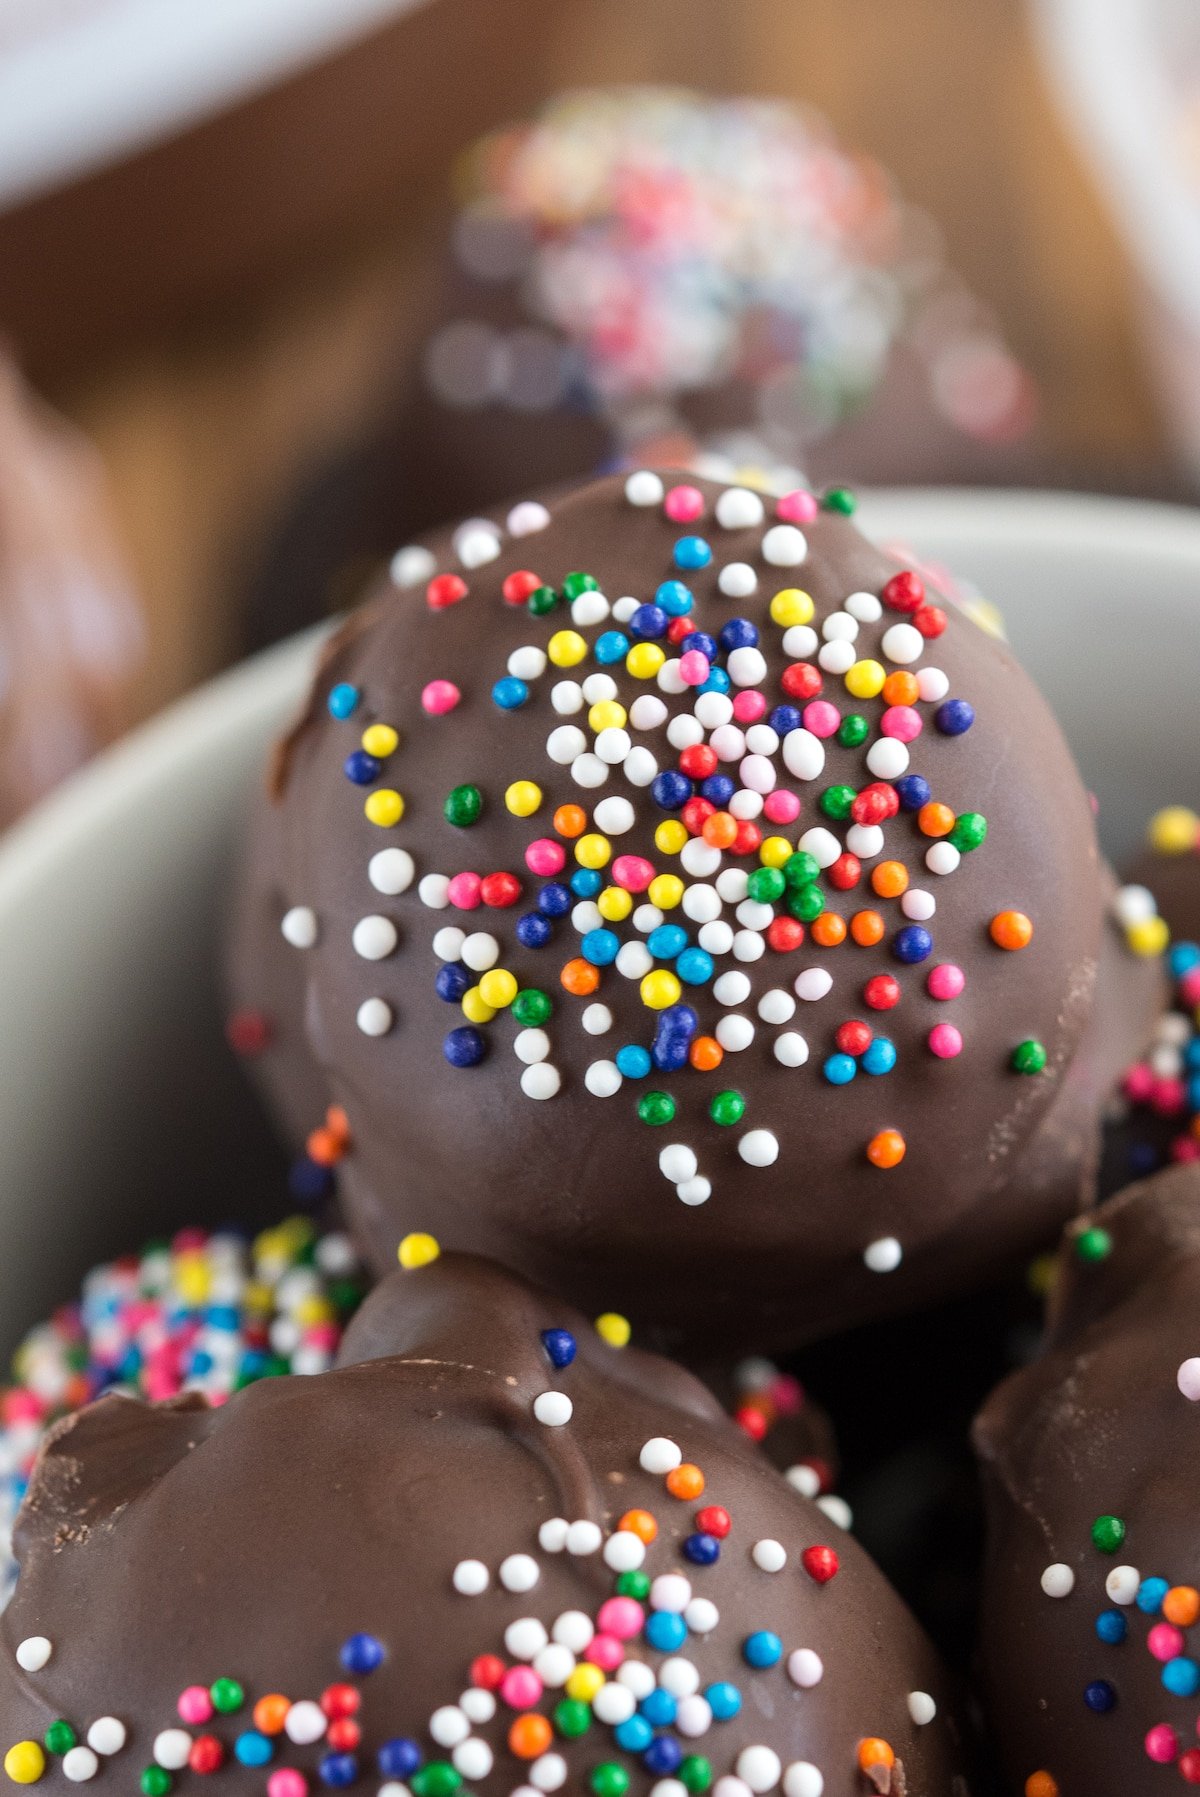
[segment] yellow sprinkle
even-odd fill
[[[465,993],[461,1001],[461,1008],[464,1015],[470,1022],[478,1024],[491,1022],[495,1015],[495,1009],[487,1004],[483,997],[481,986],[477,985]]]
[[[1153,958],[1162,954],[1168,945],[1170,934],[1166,920],[1160,916],[1153,916],[1129,925],[1126,932],[1128,944],[1133,953],[1141,957]]]
[[[1200,817],[1192,809],[1182,806],[1170,806],[1160,810],[1151,818],[1148,828],[1148,844],[1156,853],[1171,856],[1184,854],[1200,847]]]
[[[575,666],[585,659],[588,651],[585,639],[575,631],[564,629],[553,634],[547,645],[547,654],[550,661],[557,667],[564,668]]]
[[[576,1666],[570,1675],[564,1688],[568,1696],[576,1701],[591,1702],[606,1682],[605,1675],[599,1667],[589,1662],[582,1662]]]
[[[430,1264],[438,1258],[441,1252],[440,1245],[432,1234],[421,1232],[413,1232],[404,1237],[398,1246],[398,1259],[401,1266],[410,1270]]]
[[[878,695],[882,689],[886,678],[885,670],[876,660],[864,659],[854,663],[844,676],[844,682],[847,689],[853,697],[863,699],[872,698]]]
[[[665,653],[657,643],[643,642],[631,648],[626,658],[626,670],[635,678],[643,680],[654,679],[666,661]]]
[[[179,1295],[185,1304],[196,1305],[203,1303],[211,1294],[212,1282],[210,1270],[205,1264],[190,1257],[180,1259],[175,1276],[175,1285]]]
[[[505,1008],[512,1003],[517,994],[518,984],[514,975],[506,969],[495,968],[481,975],[477,989],[485,1005],[494,1011]]]
[[[589,727],[597,734],[605,728],[623,728],[628,720],[625,708],[615,700],[597,701],[591,706],[588,715]]]
[[[245,1308],[256,1313],[269,1314],[274,1306],[274,1298],[273,1287],[265,1282],[253,1282],[245,1287],[242,1296],[242,1303]]]
[[[541,788],[532,780],[518,780],[508,786],[505,793],[505,803],[509,812],[519,817],[527,817],[533,815],[541,805],[543,796]]]
[[[602,1313],[595,1320],[595,1329],[604,1341],[614,1348],[623,1348],[629,1343],[632,1331],[628,1319],[618,1313]]]
[[[631,894],[623,888],[611,886],[601,892],[596,901],[598,909],[607,921],[621,921],[628,917],[633,907],[633,899]]]
[[[766,867],[781,868],[790,858],[793,852],[792,844],[785,838],[778,836],[767,837],[761,844],[759,851],[760,862]]]
[[[381,827],[391,827],[400,821],[404,813],[404,800],[397,791],[390,789],[380,789],[368,795],[364,807],[365,815],[371,823]]]
[[[24,1740],[11,1747],[5,1755],[4,1769],[11,1781],[21,1784],[31,1784],[39,1781],[45,1771],[46,1759],[42,1748],[35,1740]]]
[[[1050,1252],[1037,1255],[1028,1268],[1027,1281],[1030,1292],[1037,1297],[1045,1298],[1049,1295],[1055,1283],[1058,1260],[1057,1253]]]
[[[681,902],[684,890],[684,882],[675,875],[663,874],[655,877],[650,883],[647,894],[650,903],[663,910],[675,909]]]
[[[296,1307],[295,1320],[303,1327],[309,1327],[332,1321],[335,1313],[332,1305],[327,1299],[311,1294]]]
[[[678,855],[689,838],[687,829],[679,820],[669,819],[660,823],[655,830],[655,844],[662,854]]]
[[[575,857],[581,866],[591,869],[598,869],[606,865],[611,857],[611,845],[605,836],[590,832],[579,838],[575,846]]]
[[[640,985],[640,991],[643,1002],[649,1008],[661,1010],[679,1001],[682,987],[677,977],[667,969],[657,969],[643,976]]]
[[[399,739],[398,732],[391,726],[384,724],[375,724],[370,726],[363,732],[361,740],[362,748],[369,754],[378,759],[388,758],[398,747]]]
[[[787,588],[776,593],[769,604],[770,616],[777,625],[784,628],[808,624],[814,613],[814,603],[810,595],[801,589]]]

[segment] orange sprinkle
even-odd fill
[[[327,1128],[318,1128],[310,1133],[305,1144],[307,1155],[315,1163],[322,1166],[333,1166],[343,1157],[345,1150],[344,1141]]]
[[[730,847],[736,839],[738,828],[737,820],[728,812],[716,811],[704,820],[701,832],[703,838],[709,845],[723,849]]]
[[[1024,949],[1032,939],[1033,925],[1028,916],[1016,910],[1008,910],[995,914],[989,926],[989,932],[993,941],[1001,948],[1011,951]]]
[[[577,996],[585,996],[594,993],[598,988],[600,981],[600,972],[598,968],[581,957],[573,959],[563,966],[560,976],[561,984],[569,992]]]
[[[866,1149],[867,1157],[873,1165],[882,1169],[890,1169],[900,1164],[906,1154],[906,1145],[903,1135],[895,1129],[886,1129],[877,1133],[868,1143]]]
[[[894,1752],[889,1743],[881,1738],[871,1737],[860,1741],[858,1751],[858,1761],[860,1768],[864,1771],[876,1766],[892,1767],[895,1762]]]
[[[518,1716],[509,1728],[508,1743],[510,1750],[516,1757],[526,1760],[536,1759],[549,1748],[553,1737],[552,1723],[544,1716],[535,1712],[528,1712]]]
[[[587,825],[587,816],[582,807],[573,803],[565,803],[556,809],[553,819],[554,828],[559,834],[572,839],[582,835]]]
[[[335,1104],[328,1107],[326,1112],[325,1123],[326,1128],[345,1145],[349,1144],[351,1131],[349,1118],[347,1113],[343,1107]]]
[[[1056,1780],[1045,1770],[1037,1770],[1027,1778],[1024,1788],[1025,1797],[1059,1797],[1059,1787]]]
[[[956,821],[955,813],[946,805],[931,801],[920,808],[917,818],[919,827],[923,834],[936,838],[945,837],[953,829]]]
[[[1191,1627],[1200,1615],[1200,1593],[1194,1587],[1173,1587],[1163,1599],[1162,1608],[1163,1614],[1169,1622],[1183,1628]]]
[[[634,1533],[647,1545],[654,1541],[658,1532],[658,1526],[653,1514],[643,1509],[630,1509],[619,1519],[618,1529]]]
[[[268,1694],[259,1699],[253,1708],[253,1719],[255,1727],[261,1733],[268,1736],[279,1735],[283,1730],[286,1717],[291,1705],[290,1701],[287,1697],[277,1694]]]
[[[694,1068],[701,1071],[713,1071],[721,1064],[724,1054],[722,1047],[715,1038],[707,1036],[699,1036],[692,1042],[689,1052],[689,1061]]]
[[[919,698],[919,687],[917,679],[911,672],[897,670],[887,677],[882,688],[882,697],[887,706],[914,706]]]
[[[837,914],[825,911],[813,921],[810,927],[811,938],[820,946],[825,947],[836,946],[843,942],[847,933],[847,927],[843,918]]]
[[[703,1493],[705,1486],[705,1478],[700,1468],[694,1464],[685,1462],[675,1468],[666,1476],[665,1483],[668,1490],[673,1497],[683,1501],[689,1501],[699,1497]]]
[[[899,861],[885,861],[877,865],[872,871],[871,880],[872,887],[876,894],[882,898],[893,898],[901,896],[907,889],[909,884],[908,869]]]
[[[874,946],[882,939],[885,929],[883,918],[875,910],[865,910],[855,913],[851,920],[850,932],[853,939],[859,946]]]

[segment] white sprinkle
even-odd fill
[[[918,690],[919,698],[926,703],[936,703],[944,699],[949,691],[949,679],[942,670],[933,666],[926,666],[917,673]]]
[[[433,951],[438,958],[446,962],[454,962],[460,960],[467,933],[456,926],[445,926],[435,932],[432,943]]]
[[[596,756],[607,766],[616,766],[624,762],[630,753],[633,746],[629,733],[622,727],[610,726],[601,730],[595,740],[594,748]]]
[[[685,1183],[697,1174],[697,1160],[694,1151],[685,1144],[676,1143],[667,1145],[660,1151],[659,1160],[660,1170],[667,1179],[676,1184]]]
[[[767,756],[759,754],[750,754],[743,759],[738,769],[738,776],[746,788],[757,794],[766,794],[773,790],[776,783],[777,775],[774,764]]]
[[[580,595],[570,606],[572,622],[579,628],[589,628],[601,623],[609,616],[611,608],[605,595],[597,591],[589,591]]]
[[[577,1609],[561,1612],[552,1626],[551,1635],[553,1641],[567,1647],[576,1654],[584,1652],[594,1637],[595,1631],[594,1624],[587,1614]]]
[[[573,907],[570,914],[572,925],[580,935],[584,935],[595,929],[603,928],[605,920],[597,905],[592,900],[582,900]]]
[[[883,610],[881,602],[875,595],[864,591],[852,593],[844,602],[844,610],[861,623],[877,622],[882,616]]]
[[[576,1656],[566,1647],[556,1643],[549,1643],[535,1657],[532,1664],[545,1685],[551,1688],[561,1688],[567,1681],[577,1664]]]
[[[923,1727],[933,1721],[937,1713],[937,1706],[931,1695],[923,1691],[915,1690],[908,1694],[907,1705],[912,1721],[916,1726]]]
[[[765,1129],[752,1129],[739,1139],[738,1152],[741,1159],[749,1165],[762,1168],[772,1165],[777,1160],[779,1152],[779,1144],[775,1134]]]
[[[448,1748],[453,1747],[467,1738],[470,1732],[470,1721],[456,1705],[447,1705],[435,1710],[429,1719],[428,1732],[436,1744]]]
[[[740,819],[752,820],[762,814],[764,800],[760,793],[743,788],[734,793],[728,803],[727,808],[731,814]]]
[[[790,993],[781,988],[773,988],[762,995],[757,1008],[759,1017],[766,1023],[777,1025],[787,1022],[794,1016],[796,1007],[795,1002]]]
[[[23,1639],[18,1645],[15,1651],[16,1662],[22,1670],[33,1673],[39,1671],[48,1663],[53,1651],[50,1639],[40,1634]]]
[[[694,1597],[687,1604],[684,1611],[684,1616],[690,1631],[701,1636],[711,1634],[719,1623],[719,1612],[717,1606],[710,1599],[702,1597]]]
[[[819,1655],[812,1649],[802,1648],[792,1651],[787,1661],[788,1674],[794,1684],[803,1689],[810,1689],[819,1684],[823,1676],[823,1663]]]
[[[635,1660],[626,1660],[617,1673],[617,1678],[634,1696],[639,1701],[643,1700],[655,1687],[657,1681],[653,1670],[643,1662]]]
[[[587,1006],[582,1015],[582,1025],[586,1033],[594,1036],[606,1033],[612,1028],[613,1018],[611,1010],[604,1004],[596,1002]]]
[[[914,662],[923,654],[925,641],[920,632],[911,624],[901,622],[892,625],[884,632],[881,641],[882,652],[891,661],[904,665]]]
[[[476,972],[486,971],[494,967],[500,955],[500,944],[494,936],[486,932],[473,932],[465,937],[461,949],[461,959],[468,968]]]
[[[506,520],[507,529],[512,536],[519,538],[538,533],[549,525],[551,520],[550,513],[544,505],[535,501],[522,501],[511,509]]]
[[[372,961],[382,960],[394,951],[398,942],[398,934],[391,920],[379,914],[370,914],[360,919],[356,924],[352,933],[352,944],[355,951],[361,958]]]
[[[533,1413],[539,1423],[544,1423],[548,1429],[561,1429],[564,1423],[569,1423],[575,1407],[565,1391],[545,1391],[533,1400]]]
[[[661,727],[668,717],[668,709],[664,701],[654,694],[644,693],[634,699],[629,711],[629,718],[634,728],[640,731],[649,731]]]
[[[840,640],[853,643],[858,636],[859,624],[855,616],[846,609],[830,613],[823,622],[820,632],[826,641]]]
[[[1181,1363],[1177,1372],[1177,1382],[1180,1392],[1192,1402],[1200,1400],[1200,1357],[1191,1357]]]
[[[565,1551],[570,1525],[565,1518],[550,1518],[541,1524],[538,1534],[539,1545],[546,1553],[560,1553]]]
[[[884,833],[881,827],[873,825],[852,824],[847,832],[846,843],[847,850],[861,860],[875,859],[882,851],[884,846]]]
[[[754,687],[762,684],[767,674],[767,662],[758,647],[744,646],[735,649],[728,654],[726,660],[726,670],[732,683],[739,687]]]
[[[1122,1565],[1113,1569],[1108,1575],[1105,1582],[1106,1593],[1112,1602],[1126,1607],[1135,1601],[1141,1582],[1141,1575],[1138,1569],[1129,1565]]]
[[[672,718],[667,729],[667,738],[673,747],[680,751],[703,742],[705,727],[694,714],[683,712]]]
[[[908,768],[910,757],[908,747],[896,738],[882,737],[871,744],[865,759],[868,770],[880,780],[891,780],[900,777]]]
[[[507,1650],[515,1659],[530,1663],[548,1644],[549,1638],[545,1628],[539,1619],[532,1617],[524,1617],[511,1622],[504,1631],[504,1642]]]
[[[309,906],[294,906],[285,913],[280,924],[281,932],[286,940],[291,946],[301,949],[311,948],[317,942],[319,930],[316,914]]]
[[[749,1018],[737,1013],[721,1017],[716,1026],[714,1033],[720,1046],[728,1052],[742,1052],[750,1046],[755,1037],[755,1026]],[[770,1164],[767,1162],[752,1162],[751,1164]],[[767,1132],[750,1132],[754,1134],[764,1134]],[[738,942],[735,937],[735,951]]]
[[[717,977],[713,985],[713,996],[720,1005],[731,1007],[741,1004],[749,998],[751,990],[751,981],[747,975],[737,970],[729,970]]]
[[[652,1474],[665,1475],[681,1464],[683,1459],[682,1452],[675,1442],[666,1437],[655,1437],[649,1439],[642,1447],[639,1457],[639,1463],[642,1469]]]
[[[891,1273],[902,1263],[902,1247],[895,1237],[883,1237],[873,1242],[864,1250],[863,1259],[869,1270],[878,1273]]]
[[[371,884],[378,892],[394,897],[407,890],[415,876],[415,867],[412,856],[404,849],[392,847],[378,851],[372,856],[368,866],[368,876]]]
[[[934,915],[936,910],[936,901],[932,893],[920,888],[911,888],[901,896],[900,902],[901,910],[906,917],[915,921],[926,921]]]
[[[802,970],[794,982],[794,989],[798,997],[807,1002],[815,1002],[825,997],[831,989],[833,983],[832,976],[827,969],[818,967]]]
[[[769,724],[757,723],[749,726],[745,732],[747,749],[754,754],[770,756],[778,751],[781,741],[779,734]]]
[[[739,903],[747,896],[749,875],[745,869],[732,867],[722,871],[715,883],[722,900],[733,905]]]
[[[686,1698],[699,1690],[700,1676],[698,1669],[691,1660],[681,1657],[672,1657],[662,1662],[658,1670],[658,1681],[660,1686],[678,1699]]]
[[[853,1516],[849,1504],[837,1494],[823,1494],[816,1497],[817,1506],[840,1528],[848,1532],[852,1528]]]
[[[576,784],[586,790],[593,790],[603,785],[607,779],[607,765],[598,755],[588,752],[578,756],[571,764],[571,775]]]
[[[722,920],[713,920],[703,925],[698,934],[698,944],[707,952],[714,956],[720,956],[730,952],[733,941],[733,931],[731,926]]]
[[[787,1562],[787,1554],[781,1543],[771,1538],[764,1538],[753,1545],[751,1552],[754,1563],[766,1573],[777,1573],[783,1569]]]
[[[488,1588],[490,1577],[487,1566],[479,1559],[466,1559],[459,1562],[455,1567],[452,1574],[452,1583],[455,1590],[464,1595],[473,1596],[479,1595]]]
[[[839,638],[826,643],[820,648],[817,659],[820,667],[826,671],[838,675],[844,675],[854,664],[858,658],[854,647],[851,642]]]
[[[927,869],[936,875],[944,876],[955,872],[961,861],[960,851],[951,843],[945,840],[936,842],[927,850],[924,858]]]
[[[641,1567],[645,1557],[645,1546],[640,1537],[630,1530],[617,1530],[605,1544],[603,1557],[606,1564],[615,1571],[622,1572],[635,1570]]]
[[[462,1742],[453,1749],[452,1758],[455,1767],[464,1778],[476,1781],[487,1777],[493,1767],[493,1756],[491,1748],[481,1739],[473,1737]]]
[[[564,724],[554,728],[546,740],[546,751],[550,759],[558,765],[569,766],[587,750],[587,738],[582,729],[575,725]]]
[[[784,1797],[821,1797],[824,1790],[824,1781],[822,1773],[813,1763],[806,1761],[797,1761],[789,1764],[784,1771],[782,1785]]]
[[[686,888],[681,903],[681,908],[686,916],[697,923],[706,923],[717,919],[721,914],[722,902],[715,886],[697,881]]]
[[[486,565],[498,557],[501,549],[500,536],[495,526],[482,521],[470,521],[455,530],[452,543],[461,565],[469,570]]]
[[[742,929],[735,934],[732,947],[735,958],[744,963],[753,963],[761,959],[765,952],[765,940],[761,933]]]
[[[95,1753],[86,1746],[76,1745],[64,1755],[61,1768],[64,1775],[70,1782],[86,1782],[95,1776],[99,1768],[99,1762]]]
[[[573,1522],[567,1532],[567,1552],[581,1558],[600,1552],[600,1545],[604,1538],[604,1533],[598,1522],[592,1522],[590,1517],[583,1516],[577,1522]]]
[[[600,1688],[592,1702],[593,1713],[597,1720],[609,1727],[618,1727],[633,1715],[637,1702],[635,1695],[628,1687],[615,1681],[610,1681]]]
[[[656,677],[656,682],[661,691],[673,696],[677,696],[688,690],[687,683],[683,678],[678,658],[672,658],[663,663]]]
[[[1127,927],[1157,916],[1157,905],[1153,895],[1145,885],[1130,884],[1120,888],[1115,895],[1112,904],[1113,914],[1119,922]]]
[[[122,1750],[126,1743],[127,1733],[124,1723],[114,1716],[105,1715],[93,1722],[87,1732],[87,1745],[100,1755],[109,1756]],[[323,1728],[325,1721],[323,1714],[318,1710]]]
[[[774,908],[771,904],[746,898],[737,905],[736,915],[738,922],[745,928],[761,932],[768,928],[775,915]]]
[[[593,821],[597,829],[609,836],[624,834],[632,828],[635,821],[634,808],[628,799],[620,796],[611,796],[601,801],[596,807],[593,814]]]
[[[776,1059],[784,1066],[791,1068],[803,1066],[808,1061],[809,1051],[807,1041],[799,1032],[788,1031],[780,1034],[775,1041],[773,1051]]]
[[[479,1725],[492,1719],[496,1711],[496,1701],[491,1692],[479,1687],[470,1687],[460,1695],[459,1706],[474,1724]]]
[[[677,1185],[676,1195],[684,1204],[694,1208],[708,1201],[712,1191],[711,1183],[705,1176],[698,1176]]]
[[[613,677],[603,672],[594,672],[586,677],[582,683],[583,696],[588,705],[615,700],[618,695],[618,688]]]
[[[793,525],[781,524],[768,529],[762,541],[761,550],[764,560],[774,567],[794,567],[803,563],[807,555],[807,542],[803,533]]]
[[[652,970],[654,958],[644,943],[631,941],[623,944],[618,952],[615,963],[618,973],[629,979],[641,979]]]
[[[290,1705],[285,1718],[284,1728],[289,1740],[298,1745],[310,1745],[323,1737],[327,1727],[327,1719],[317,1704],[311,1700],[300,1700]]]
[[[654,506],[661,502],[664,496],[664,488],[661,480],[653,471],[644,470],[631,473],[625,482],[625,496],[630,504],[640,507]]]
[[[778,1785],[782,1772],[782,1765],[778,1755],[766,1745],[756,1744],[746,1748],[739,1754],[736,1764],[737,1773],[755,1794],[770,1792]]]
[[[582,688],[579,683],[568,679],[557,682],[551,690],[551,703],[554,710],[559,716],[571,716],[583,710],[584,702]]]
[[[674,1572],[657,1576],[651,1585],[650,1600],[651,1608],[664,1610],[676,1614],[683,1614],[692,1598],[692,1586],[685,1576]],[[672,1448],[674,1443],[668,1443]]]
[[[509,656],[507,662],[507,673],[525,681],[537,680],[545,670],[547,659],[545,652],[538,647],[526,645],[514,650]]]
[[[168,1770],[178,1770],[187,1765],[192,1746],[192,1736],[183,1728],[170,1728],[160,1732],[154,1739],[152,1746],[152,1757],[158,1765]]]
[[[646,746],[638,745],[632,749],[623,764],[623,771],[627,780],[638,789],[649,786],[659,771],[657,760]]]
[[[819,1475],[811,1465],[800,1463],[788,1468],[785,1473],[786,1481],[804,1496],[814,1498],[819,1494],[820,1486]]]
[[[538,1583],[539,1571],[537,1564],[529,1555],[518,1553],[507,1557],[501,1562],[498,1573],[501,1584],[511,1592],[522,1593],[531,1589]]]
[[[731,530],[753,528],[762,523],[764,515],[763,501],[755,491],[739,487],[731,487],[720,494],[714,508],[716,521],[722,528]]]
[[[393,555],[389,569],[391,580],[399,589],[407,589],[430,579],[436,571],[437,565],[435,557],[427,548],[419,545],[410,545],[402,548]]]
[[[684,844],[679,857],[684,871],[694,878],[703,880],[717,872],[721,862],[721,851],[700,837],[692,837]]]
[[[613,1096],[619,1091],[623,1083],[623,1077],[615,1062],[608,1060],[599,1060],[589,1064],[585,1071],[584,1082],[586,1090],[594,1096],[605,1098]]]
[[[720,761],[729,762],[740,761],[745,753],[746,745],[744,732],[734,723],[724,723],[713,729],[709,745]]]
[[[394,1014],[390,1005],[380,997],[376,996],[364,1000],[359,1006],[356,1013],[356,1023],[362,1034],[372,1038],[379,1038],[388,1034],[394,1024]]]
[[[748,597],[754,593],[757,587],[757,576],[752,566],[744,562],[734,562],[726,565],[720,570],[717,583],[720,591],[724,596],[737,599]]]
[[[550,1052],[550,1039],[546,1031],[535,1027],[520,1030],[514,1040],[513,1047],[518,1059],[528,1066],[536,1065],[546,1060]]]
[[[554,1752],[546,1752],[531,1764],[529,1775],[532,1787],[537,1791],[551,1793],[558,1790],[565,1784],[568,1774],[567,1762],[563,1756]],[[513,1797],[518,1797],[514,1791]]]
[[[808,660],[817,652],[819,640],[815,631],[810,625],[793,625],[785,631],[781,644],[786,654],[794,659]]]
[[[615,601],[611,607],[612,616],[617,623],[627,624],[639,607],[639,600],[632,596],[622,596]]]
[[[842,847],[836,836],[826,828],[819,826],[805,831],[800,837],[798,845],[799,849],[812,855],[822,869],[829,867],[837,860],[842,852]]]
[[[444,909],[449,903],[449,877],[439,874],[431,874],[423,877],[418,885],[418,896],[423,904],[432,909]]]

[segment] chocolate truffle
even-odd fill
[[[1071,1225],[1061,1252],[1044,1354],[994,1392],[974,1426],[987,1494],[989,1533],[982,1603],[981,1655],[990,1720],[1012,1790],[1030,1797],[1113,1797],[1172,1790],[1200,1782],[1197,1712],[1200,1689],[1200,1596],[1196,1562],[1195,1493],[1200,1474],[1200,1366],[1197,1325],[1200,1308],[1200,1168],[1174,1168],[1125,1192]]]
[[[1088,801],[1052,715],[1007,648],[858,534],[844,490],[766,500],[751,490],[642,471],[508,509],[501,524],[472,523],[395,558],[395,585],[351,619],[325,653],[306,713],[277,758],[274,807],[235,947],[234,992],[249,1010],[278,997],[284,950],[295,963],[287,1003],[350,1133],[338,1174],[349,1222],[383,1269],[405,1230],[428,1228],[449,1246],[484,1251],[595,1311],[611,1307],[710,1358],[735,1345],[765,1351],[960,1290],[1063,1220],[1088,1190],[1099,1104],[1089,1051],[1106,894]],[[260,1065],[286,1098],[295,1043]]]
[[[262,1381],[213,1410],[197,1397],[154,1407],[110,1397],[62,1424],[41,1457],[16,1533],[21,1576],[3,1623],[0,1721],[8,1773],[18,1781],[86,1779],[101,1767],[150,1793],[192,1788],[192,1773],[217,1772],[216,1788],[291,1797],[325,1786],[400,1785],[415,1796],[638,1792],[823,1797],[966,1797],[969,1787],[948,1678],[918,1627],[858,1546],[768,1467],[700,1385],[669,1363],[606,1343],[581,1316],[478,1259],[449,1257],[393,1276],[368,1299],[347,1334],[335,1372]]]

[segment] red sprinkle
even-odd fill
[[[878,825],[897,814],[899,807],[899,799],[894,787],[882,782],[875,782],[862,789],[853,800],[851,807],[851,815],[854,822],[861,825]]]
[[[891,577],[883,587],[881,597],[884,604],[895,611],[911,614],[916,612],[924,602],[925,590],[922,581],[914,571],[906,569]]]
[[[781,953],[793,952],[802,945],[805,935],[804,927],[800,921],[790,916],[780,915],[774,918],[768,928],[766,934],[768,943],[772,950]]]
[[[827,877],[831,885],[837,890],[850,891],[860,882],[862,871],[861,864],[858,858],[849,852],[842,852],[827,870]]]
[[[319,1701],[322,1712],[332,1720],[355,1715],[359,1710],[361,1703],[361,1694],[355,1687],[345,1683],[329,1685],[322,1694]]]
[[[885,974],[875,976],[866,982],[863,991],[863,997],[866,1004],[874,1010],[887,1010],[895,1007],[900,1002],[901,992],[899,984],[894,976]]]
[[[467,596],[468,588],[465,582],[458,574],[446,573],[431,578],[426,589],[427,603],[431,609],[444,609],[460,601]]]
[[[867,1024],[859,1020],[847,1020],[840,1025],[835,1033],[836,1046],[841,1052],[856,1057],[864,1053],[873,1039],[873,1032]]]
[[[484,1653],[478,1656],[472,1661],[469,1669],[470,1681],[473,1686],[493,1691],[498,1688],[507,1669],[504,1661],[496,1655]]]
[[[267,1017],[254,1009],[233,1012],[226,1020],[225,1032],[228,1043],[235,1053],[250,1056],[263,1052],[271,1041],[271,1027]]]
[[[812,699],[822,691],[822,677],[820,671],[813,664],[805,662],[796,662],[785,668],[780,678],[782,688],[790,697],[806,700]]]
[[[500,871],[489,874],[482,879],[480,887],[480,895],[484,904],[492,908],[508,908],[519,900],[522,890],[522,883],[513,873]]]
[[[516,607],[523,604],[536,589],[543,584],[539,576],[528,570],[516,570],[509,574],[503,582],[502,593],[505,603]]]
[[[837,1554],[832,1548],[822,1545],[815,1545],[805,1550],[801,1556],[802,1564],[805,1570],[814,1581],[822,1585],[832,1580],[839,1570],[840,1563]]]
[[[694,1520],[696,1529],[700,1532],[711,1535],[718,1539],[723,1539],[729,1535],[732,1525],[730,1515],[724,1507],[717,1505],[706,1505],[696,1512]]]
[[[219,1739],[211,1735],[200,1735],[194,1739],[188,1758],[188,1763],[191,1770],[199,1774],[211,1774],[221,1767],[225,1759],[225,1750]]]
[[[922,604],[913,615],[912,622],[922,636],[928,639],[938,638],[944,631],[947,623],[946,613],[939,607],[928,604]]]
[[[757,1442],[762,1442],[768,1430],[768,1421],[761,1410],[751,1405],[743,1405],[734,1414],[734,1419],[747,1435]]]

